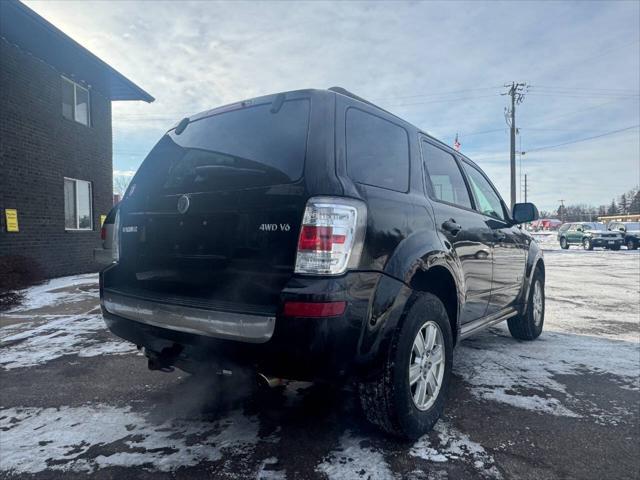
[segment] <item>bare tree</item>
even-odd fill
[[[124,175],[114,175],[113,180],[113,190],[114,194],[118,194],[122,198],[131,180],[132,176]]]

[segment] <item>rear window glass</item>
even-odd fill
[[[141,184],[170,193],[193,192],[216,190],[238,187],[262,186],[295,182],[302,177],[305,157],[310,105],[308,99],[285,101],[277,112],[271,112],[272,104],[268,103],[225,112],[194,121],[178,136],[173,130],[163,137],[146,158],[137,177]]]
[[[351,107],[347,112],[346,121],[347,167],[349,177],[356,182],[403,192],[408,191],[409,165],[409,156],[408,135],[405,129],[395,124],[381,118]]]

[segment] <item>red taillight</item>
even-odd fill
[[[333,235],[333,227],[329,226],[323,226],[303,225],[301,231],[299,238],[298,251],[331,251],[333,248],[333,244],[344,244],[346,239],[346,235]]]
[[[100,237],[103,242],[106,238],[106,228],[104,225],[101,229],[100,233]]]
[[[343,314],[346,307],[346,301],[328,302],[297,302],[289,301],[284,303],[284,315],[290,317],[326,317],[337,316]]]
[[[307,201],[300,229],[296,259],[295,273],[301,274],[324,275],[340,275],[348,269],[357,266],[361,255],[366,224],[366,207],[362,201],[340,197],[312,197]]]
[[[317,251],[315,250],[327,251],[331,249],[331,243],[332,227],[303,226],[299,238],[298,250],[306,250]]]

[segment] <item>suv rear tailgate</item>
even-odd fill
[[[307,197],[303,184],[303,177],[311,101],[307,98],[293,98],[282,101],[249,103],[199,118],[188,125],[182,133],[169,132],[151,152],[136,175],[121,208],[120,240],[121,246],[118,280],[112,287],[139,297],[160,301],[228,311],[273,313],[279,292],[294,271],[297,238]]]

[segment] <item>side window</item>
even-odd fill
[[[405,129],[395,124],[381,118],[354,108],[349,108],[346,115],[346,149],[347,169],[349,177],[356,182],[402,192],[408,191],[409,175],[409,146],[408,135]]]
[[[464,162],[464,169],[467,174],[472,191],[476,200],[477,210],[484,214],[501,220],[505,220],[505,213],[500,198],[491,185],[480,171],[473,166]]]
[[[422,145],[423,162],[424,162],[426,173],[426,179],[430,186],[434,196],[439,200],[468,208],[472,208],[470,197],[462,174],[453,156],[447,152],[423,140]]]

